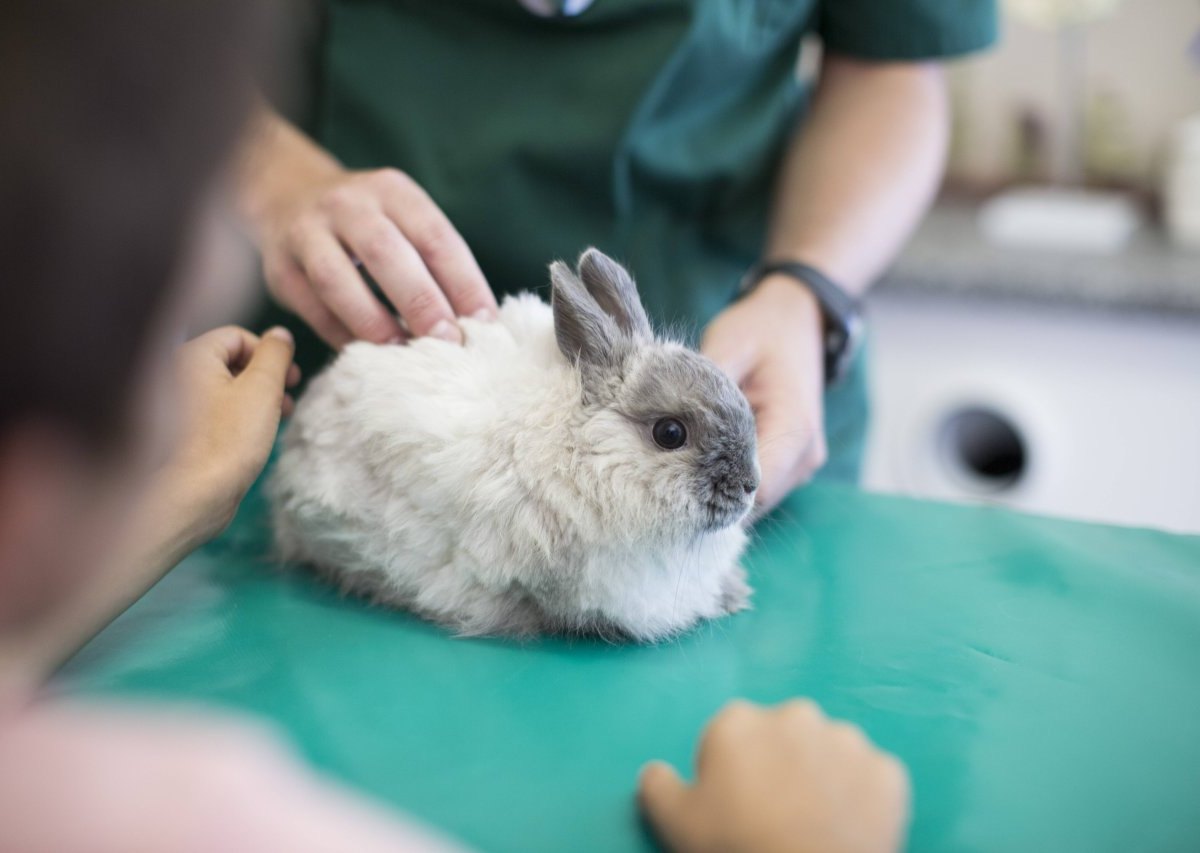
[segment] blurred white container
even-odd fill
[[[1015,17],[1037,27],[1045,29],[1055,29],[1092,23],[1112,14],[1124,0],[1007,0],[1005,7]]]
[[[1133,201],[1120,193],[1057,187],[1022,187],[1003,192],[986,202],[980,210],[978,219],[981,232],[991,245],[1005,248],[1068,251],[1113,255],[1125,247],[1142,222],[1141,212]]]
[[[1176,244],[1190,248],[1200,248],[1200,114],[1183,122],[1173,135],[1164,176],[1163,194],[1165,223],[1172,239]]]

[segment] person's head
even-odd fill
[[[0,316],[0,623],[16,620],[35,609],[61,573],[95,557],[92,530],[103,526],[112,491],[143,447],[154,442],[145,435],[146,393],[136,377],[145,377],[167,337],[162,319],[170,309],[181,260],[207,188],[229,153],[249,108],[265,19],[262,4],[245,0],[121,0],[105,4],[75,0],[6,0],[0,6]]]

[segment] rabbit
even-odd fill
[[[655,336],[628,271],[596,249],[588,249],[573,271],[561,261],[551,264],[551,306],[529,292],[505,298],[494,321],[463,318],[464,346],[424,337],[404,345],[352,342],[300,397],[269,484],[276,543],[283,559],[309,564],[347,590],[413,612],[462,635],[525,636],[543,633],[583,634],[650,642],[673,636],[698,622],[747,607],[750,590],[738,561],[748,538],[743,527],[759,483],[754,417],[743,393],[715,364],[681,344]]]

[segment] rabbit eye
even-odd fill
[[[672,450],[678,449],[686,443],[687,437],[687,431],[684,425],[678,418],[664,417],[656,421],[652,429],[652,435],[655,442],[661,449]]]

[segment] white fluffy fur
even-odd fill
[[[529,294],[505,300],[497,323],[461,320],[467,343],[461,347],[425,337],[406,346],[353,343],[311,386],[298,405],[271,486],[277,542],[285,558],[310,563],[351,589],[411,610],[466,634],[516,634],[540,631],[621,632],[643,640],[660,638],[744,605],[749,592],[737,561],[747,537],[739,525],[710,532],[671,529],[655,518],[635,476],[620,471],[652,464],[634,427],[618,416],[582,412],[580,376],[557,348],[550,306]]]

